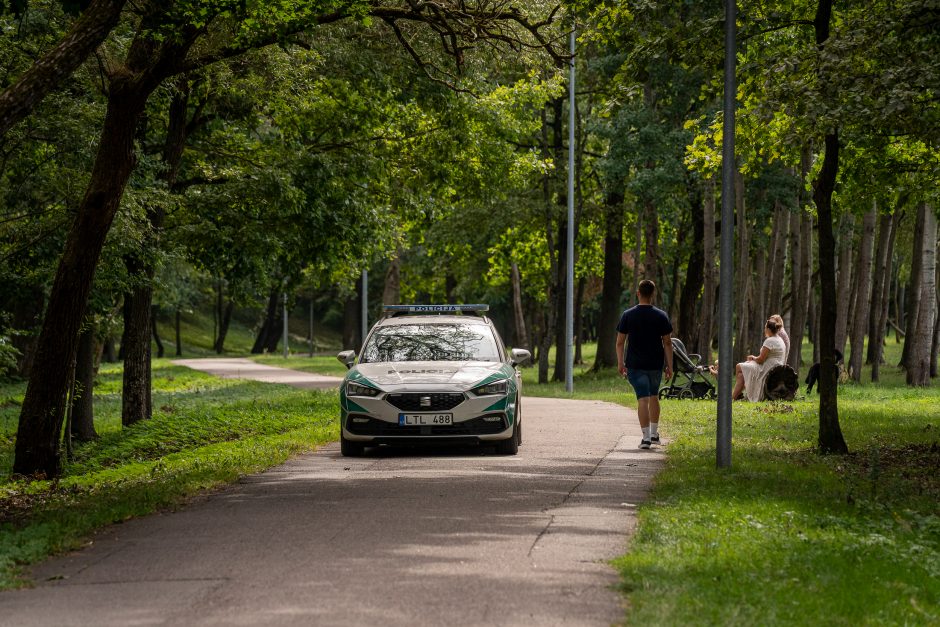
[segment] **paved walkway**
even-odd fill
[[[204,358],[202,359],[186,359],[174,360],[172,363],[198,370],[224,378],[245,379],[265,382],[286,384],[305,389],[334,389],[338,387],[342,379],[338,377],[317,374],[259,364],[247,358]]]
[[[342,458],[335,443],[198,500],[180,512],[150,516],[114,526],[99,534],[88,549],[41,564],[33,570],[37,588],[0,593],[0,625],[609,625],[625,618],[616,573],[605,561],[623,553],[635,523],[635,505],[643,499],[664,458],[659,450],[638,451],[639,432],[633,412],[609,403],[525,397],[523,404],[524,443],[518,456],[498,456],[484,447],[416,449],[383,447],[360,459]]]

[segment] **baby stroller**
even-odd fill
[[[682,341],[674,337],[672,341],[673,351],[673,375],[659,391],[659,399],[715,399],[717,395],[716,388],[710,377],[707,366],[701,366],[701,356],[688,353]]]

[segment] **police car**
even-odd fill
[[[340,390],[341,420],[341,451],[344,456],[361,456],[366,446],[412,442],[493,442],[500,453],[514,455],[521,443],[521,375],[516,367],[530,358],[530,352],[521,348],[507,351],[493,324],[485,315],[488,305],[400,305],[384,307],[384,316],[369,332],[360,355],[350,350],[339,353],[337,358],[349,368]]]

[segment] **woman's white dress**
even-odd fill
[[[767,375],[775,366],[783,364],[786,352],[785,344],[781,338],[777,336],[767,337],[762,346],[767,348],[769,352],[767,359],[761,364],[754,361],[747,361],[740,363],[745,385],[745,394],[748,400],[754,402],[763,400],[765,379]]]

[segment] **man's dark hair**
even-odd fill
[[[652,297],[656,291],[656,287],[654,282],[650,280],[643,280],[639,283],[638,290],[639,294],[643,297],[648,299]]]

